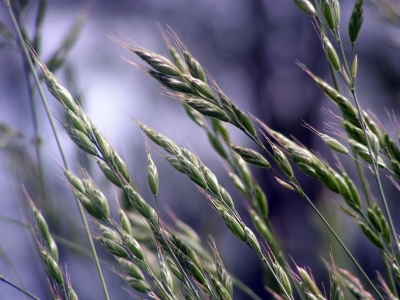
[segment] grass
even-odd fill
[[[37,206],[35,196],[44,199],[48,198],[43,167],[44,159],[40,143],[34,145],[39,182],[37,195],[31,195],[21,186],[32,220],[32,234],[49,282],[49,289],[54,299],[79,299],[72,282],[80,280],[70,277],[57,247],[62,246],[92,257],[105,299],[109,299],[108,284],[102,273],[106,265],[127,284],[120,288],[126,290],[125,296],[160,299],[234,299],[239,289],[247,298],[261,299],[256,292],[239,280],[224,264],[225,257],[218,252],[218,240],[210,236],[207,240],[201,239],[195,230],[175,217],[167,217],[160,203],[160,177],[154,156],[159,155],[198,189],[221,222],[222,230],[250,249],[266,276],[264,285],[272,299],[397,299],[400,280],[400,252],[397,232],[388,200],[398,196],[386,192],[382,181],[387,176],[396,189],[400,190],[400,152],[397,142],[390,136],[377,117],[365,108],[357,95],[358,59],[356,46],[363,23],[365,4],[363,0],[356,0],[348,21],[341,19],[341,8],[338,0],[324,0],[317,4],[307,0],[293,1],[311,20],[331,71],[331,78],[320,78],[299,61],[299,66],[336,107],[336,112],[327,111],[334,122],[328,124],[326,131],[304,124],[324,142],[334,155],[335,161],[331,162],[293,138],[282,134],[243,110],[228,97],[213,78],[172,30],[160,30],[170,56],[162,55],[113,36],[110,38],[127,50],[128,55],[139,57],[125,59],[139,70],[157,81],[163,94],[181,105],[189,118],[203,131],[241,197],[237,200],[229,190],[220,184],[220,180],[195,152],[133,117],[133,122],[142,131],[147,155],[147,172],[133,174],[121,155],[101,129],[92,121],[85,108],[53,74],[64,65],[66,54],[72,47],[83,24],[83,16],[78,19],[58,49],[47,62],[42,61],[40,51],[40,31],[45,13],[46,1],[40,1],[35,25],[36,36],[27,40],[23,22],[24,3],[5,2],[23,61],[25,78],[30,98],[35,136],[39,136],[37,106],[33,99],[38,95],[45,109],[63,162],[60,166],[65,181],[74,195],[90,250],[62,239],[51,231],[51,224]],[[264,169],[275,177],[276,185],[291,192],[291,196],[308,204],[332,239],[329,246],[342,248],[350,262],[345,266],[332,253],[326,253],[325,272],[329,280],[322,285],[309,268],[297,265],[285,248],[285,237],[277,234],[270,216],[268,199],[256,174],[257,168]],[[385,273],[372,276],[351,252],[330,220],[336,209],[358,225],[358,232],[377,250],[374,254],[380,259]],[[93,169],[81,166],[75,174],[69,166],[59,135],[60,130],[64,131],[75,145],[90,159],[85,162],[95,162],[103,177],[113,185],[118,211],[112,210],[114,200],[95,183]],[[341,201],[330,201],[328,212],[323,213],[298,179],[300,172],[312,177]],[[15,270],[17,284],[0,274],[0,280],[32,299],[38,299],[27,290]],[[139,176],[146,178],[153,199],[145,199],[134,179]],[[48,104],[55,99],[64,114],[55,119]],[[242,132],[250,144],[240,145],[232,136],[232,131]],[[20,135],[11,125],[3,124],[3,133],[11,138]],[[107,252],[103,267],[93,241]],[[49,207],[48,215],[58,220],[57,209]],[[399,128],[394,114],[387,115],[398,132]],[[11,144],[6,147],[12,159],[17,151]],[[342,39],[340,26],[346,26],[348,38]],[[11,270],[14,266],[5,253],[1,254]],[[243,216],[240,199],[244,199],[247,215]],[[340,161],[348,157],[353,161],[351,166]],[[44,83],[51,94],[50,99],[43,90]],[[352,178],[350,169],[356,170],[358,176]],[[320,260],[312,252],[311,259]],[[377,185],[376,195],[371,187]]]

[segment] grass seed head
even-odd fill
[[[313,17],[317,15],[317,12],[315,8],[311,2],[307,0],[293,0],[293,1],[298,7],[299,8],[304,12],[309,15]]]
[[[212,100],[216,100],[215,96],[212,91],[210,87],[204,82],[201,80],[188,75],[182,75],[183,78],[191,85],[193,89],[197,91],[200,95]]]
[[[87,136],[82,132],[74,128],[73,128],[66,124],[63,125],[63,126],[69,136],[77,146],[85,152],[89,154],[94,156],[98,156],[98,154],[97,150],[95,146]]]
[[[219,282],[214,276],[211,276],[212,282],[213,285],[218,294],[222,300],[230,300],[232,299],[231,295],[228,291],[224,286],[224,285]]]
[[[340,8],[339,1],[337,0],[322,0],[321,3],[321,8],[324,19],[328,26],[331,30],[334,30],[338,28],[340,23]]]
[[[192,94],[195,92],[194,91],[191,86],[187,82],[180,78],[174,77],[169,76],[162,73],[146,69],[145,71],[152,77],[154,78],[164,86],[169,89],[169,90],[186,94]]]
[[[247,242],[247,238],[246,233],[244,229],[244,226],[240,223],[227,212],[223,210],[220,214],[228,228],[238,239],[245,243]]]
[[[220,190],[217,177],[216,177],[214,173],[212,173],[210,169],[207,167],[203,165],[202,167],[202,171],[204,175],[204,177],[207,183],[207,185],[209,189],[215,196],[219,196],[220,194]]]
[[[73,188],[81,193],[85,193],[85,189],[83,184],[81,180],[78,177],[68,170],[64,170],[64,174],[67,179]]]
[[[101,170],[108,180],[112,182],[115,185],[121,188],[122,188],[122,184],[120,179],[112,169],[105,163],[103,161],[97,160],[97,163]]]
[[[212,127],[215,133],[216,133],[221,136],[225,141],[230,142],[230,136],[229,132],[224,123],[218,120],[219,119],[212,118],[211,121]]]
[[[180,162],[177,158],[173,157],[174,156],[164,155],[162,153],[162,157],[167,160],[172,167],[178,171],[182,173],[184,173],[184,170]]]
[[[307,290],[309,290],[311,294],[319,299],[318,297],[323,297],[322,293],[321,292],[316,285],[313,278],[312,278],[304,268],[297,267],[298,272]]]
[[[86,124],[74,113],[71,110],[67,108],[65,108],[66,113],[71,125],[73,125],[73,127],[81,132],[86,136],[89,136],[89,131],[90,133],[91,128],[87,128]]]
[[[363,222],[359,221],[358,224],[361,230],[370,242],[383,251],[385,248],[379,236],[372,231],[368,226],[368,225]]]
[[[193,164],[187,160],[180,160],[180,162],[183,168],[185,173],[189,178],[192,181],[200,187],[204,189],[208,189],[208,185],[206,180],[204,176],[200,170]]]
[[[127,49],[131,51],[137,55],[141,58],[152,67],[156,70],[167,75],[174,76],[179,76],[182,74],[181,70],[177,67],[167,58],[149,50],[140,47],[136,47],[128,46]]]
[[[190,107],[194,109],[203,115],[215,118],[224,122],[228,122],[231,120],[230,119],[226,112],[221,108],[217,105],[201,98],[202,97],[196,97],[192,96],[190,97],[186,97],[182,99],[182,102]]]
[[[207,80],[206,75],[202,67],[199,62],[195,59],[187,49],[182,49],[182,54],[184,58],[189,69],[191,75],[195,78],[200,80],[205,83],[207,83]]]
[[[283,268],[277,263],[275,263],[274,262],[273,267],[278,278],[282,285],[285,290],[286,293],[291,296],[292,294],[292,290],[289,278],[287,274]]]
[[[105,238],[121,244],[122,243],[119,233],[114,230],[108,227],[101,224],[100,223],[99,228],[103,237]]]
[[[360,32],[362,25],[364,17],[363,12],[364,1],[362,0],[357,0],[353,9],[348,26],[348,32],[350,40],[350,41],[353,45],[356,41]]]
[[[121,227],[127,234],[132,235],[132,227],[130,222],[125,212],[121,209],[119,209],[119,218]]]
[[[171,258],[167,257],[166,260],[169,267],[169,268],[172,272],[179,280],[183,282],[185,280],[184,278],[184,274],[182,274],[180,270],[172,260]]]
[[[353,80],[355,80],[357,75],[358,65],[358,57],[359,56],[355,55],[351,68],[351,75]]]
[[[60,268],[57,263],[52,257],[49,253],[44,250],[41,251],[41,252],[44,263],[47,271],[51,278],[60,285],[64,285],[64,279]]]
[[[105,249],[105,250],[111,254],[121,258],[129,258],[129,254],[121,244],[109,239],[102,237],[98,238],[99,241]]]
[[[294,174],[290,164],[286,156],[283,152],[282,150],[281,150],[271,142],[271,146],[274,153],[274,157],[275,157],[277,163],[283,172],[290,178],[294,178]]]
[[[232,182],[236,188],[237,189],[244,195],[247,197],[250,197],[249,193],[248,193],[246,188],[242,181],[235,173],[231,172],[228,173],[228,174]]]
[[[188,117],[198,125],[203,128],[205,127],[205,121],[203,115],[199,112],[188,105],[187,104],[183,104],[183,106],[187,115],[190,116]]]
[[[154,161],[153,161],[150,153],[148,153],[147,159],[148,179],[148,183],[151,191],[154,196],[157,196],[158,192],[159,184],[159,178],[157,169],[155,164]]]
[[[144,260],[145,258],[144,252],[143,251],[140,245],[137,240],[133,238],[130,234],[123,232],[120,234],[122,235],[122,239],[131,253],[139,260]]]
[[[337,140],[325,134],[320,134],[321,139],[323,140],[326,145],[334,151],[339,153],[346,154],[348,155],[349,153],[348,149]]]
[[[334,48],[328,38],[323,34],[321,34],[321,40],[324,51],[327,58],[332,67],[337,71],[341,70],[340,69],[340,61],[335,49]]]
[[[137,122],[141,128],[142,130],[146,135],[148,137],[155,143],[159,146],[161,147],[168,152],[172,154],[176,155],[180,154],[180,150],[176,143],[171,140],[165,136],[159,133],[153,129],[139,122]]]
[[[267,198],[264,192],[258,184],[256,184],[255,187],[255,203],[256,205],[260,210],[263,216],[266,217],[268,216],[268,203]]]
[[[271,166],[269,162],[259,153],[251,149],[243,147],[238,145],[230,144],[231,148],[245,161],[256,166],[269,169]]]
[[[230,195],[226,190],[226,189],[221,186],[219,186],[219,188],[220,194],[224,202],[229,208],[234,209],[234,204],[232,199]]]
[[[112,150],[111,154],[113,167],[115,167],[115,168],[118,172],[124,179],[128,184],[131,182],[131,178],[130,175],[129,170],[125,163],[117,153],[113,150]]]
[[[207,135],[210,143],[214,149],[220,156],[226,160],[228,159],[228,155],[220,139],[216,136],[209,132],[208,131]]]
[[[126,280],[131,287],[137,291],[143,293],[147,293],[145,294],[152,292],[152,288],[150,286],[147,282],[143,280],[139,280],[132,277],[128,277]]]
[[[96,146],[99,148],[101,153],[103,157],[104,158],[108,160],[112,160],[112,148],[109,143],[105,138],[101,132],[96,128],[94,128],[93,131],[95,138],[96,142]]]
[[[144,280],[145,278],[142,272],[135,264],[130,261],[126,259],[121,258],[117,258],[117,259],[119,263],[124,269],[127,273],[128,275],[136,279],[140,280]]]
[[[255,235],[252,230],[245,226],[245,232],[247,240],[247,242],[251,247],[252,249],[258,253],[262,253],[260,245]]]

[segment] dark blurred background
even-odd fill
[[[302,126],[303,120],[323,132],[325,123],[334,121],[321,111],[322,107],[338,112],[305,72],[296,65],[296,61],[302,62],[317,75],[331,82],[328,65],[311,19],[288,0],[209,1],[159,0],[104,1],[98,0],[87,3],[80,1],[49,1],[43,28],[41,55],[44,60],[50,56],[82,10],[88,10],[88,17],[77,42],[57,76],[75,95],[81,97],[87,112],[94,122],[108,137],[127,163],[144,198],[152,199],[146,180],[146,154],[143,136],[130,115],[195,151],[231,193],[238,209],[247,225],[251,223],[245,209],[245,200],[233,187],[219,159],[208,143],[205,133],[189,120],[178,103],[160,94],[158,83],[127,63],[122,57],[143,63],[110,39],[110,35],[132,42],[161,54],[169,53],[155,24],[173,29],[191,52],[213,77],[221,88],[242,110],[255,116],[277,131],[294,137],[334,163],[333,157],[317,136]],[[29,291],[43,299],[50,297],[43,267],[30,230],[13,223],[4,217],[32,224],[32,218],[20,189],[20,181],[26,185],[28,190],[34,191],[35,162],[32,141],[34,132],[20,52],[3,43],[0,56],[0,120],[16,127],[24,136],[15,146],[21,153],[0,153],[0,216],[0,250],[6,254],[0,263],[0,274],[13,278],[7,259],[11,261]],[[227,269],[251,287],[265,300],[269,297],[263,286],[263,271],[257,257],[231,235],[204,197],[184,176],[174,171],[157,153],[158,148],[151,146],[160,175],[160,207],[167,217],[170,210],[180,219],[196,229],[205,244],[213,236]],[[365,22],[356,46],[359,62],[358,93],[364,107],[372,110],[391,134],[395,134],[385,110],[394,110],[398,116],[400,101],[400,61],[399,57],[400,33],[398,25],[386,21],[384,12],[371,2],[365,1]],[[310,266],[318,284],[328,279],[322,259],[327,259],[329,250],[334,253],[336,263],[353,271],[353,267],[302,199],[276,184],[272,173],[253,169],[268,197],[271,220],[285,250],[299,266]],[[88,247],[72,194],[62,178],[58,164],[61,160],[41,104],[37,101],[45,162],[46,186],[51,199],[46,203],[34,199],[45,213],[49,204],[54,213],[48,217],[52,232]],[[366,267],[369,275],[375,277],[375,269],[382,270],[377,250],[371,247],[353,223],[335,208],[336,195],[327,191],[316,181],[297,172],[300,181],[309,196],[323,212],[327,213],[349,247]],[[88,258],[60,245],[62,263],[70,274],[73,286],[81,299],[101,299],[101,290],[93,262]],[[78,162],[91,169],[96,181],[112,202],[115,192],[98,172],[94,162],[85,159],[60,128],[63,144],[67,150],[70,164],[77,170]],[[108,266],[103,266],[113,300],[129,298],[123,284]],[[342,9],[342,32],[346,50],[350,51],[347,35],[347,22],[355,1],[340,1]],[[28,34],[33,34],[37,2],[32,0],[24,17]],[[8,286],[0,284],[0,299],[20,299],[21,295]],[[232,135],[237,143],[256,149],[244,135],[230,127]],[[3,2],[0,6],[0,21],[11,29],[11,23]],[[50,95],[52,111],[56,115],[62,115],[59,105]],[[349,173],[353,175],[351,160],[344,160]],[[235,299],[246,299],[245,295],[235,290]],[[387,185],[388,194],[395,193],[394,187]],[[115,202],[111,207],[116,212]]]

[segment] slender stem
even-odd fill
[[[30,73],[28,64],[24,55],[22,55],[22,61],[23,59],[25,81],[26,81],[28,91],[29,103],[31,108],[33,128],[34,130],[34,145],[36,158],[38,166],[40,193],[42,199],[45,203],[47,199],[46,195],[46,188],[44,176],[44,172],[42,155],[41,146],[41,140],[39,132],[39,126],[37,110],[34,102],[33,95],[33,89],[30,81],[29,74]]]
[[[7,254],[4,250],[0,242],[0,256],[4,262],[5,266],[9,269],[10,272],[21,288],[26,289],[21,279],[12,262],[9,258]]]
[[[37,300],[41,300],[23,289],[14,284],[8,280],[2,275],[0,275],[0,281],[2,281],[6,283],[23,293],[31,298]]]
[[[32,61],[19,27],[17,23],[13,12],[9,0],[3,0],[8,9],[8,12],[12,21],[14,27],[17,33],[21,48],[25,56],[32,74],[44,106],[52,128],[53,133],[57,143],[65,168],[69,171],[69,166],[64,152],[60,141],[58,136],[57,131],[51,112],[47,99],[41,86],[40,81],[36,73],[35,68]],[[82,206],[77,197],[75,197],[87,237],[89,241],[91,250],[94,258],[97,270],[101,283],[105,297],[108,300],[110,299],[108,293],[104,278],[101,269],[90,231]]]
[[[314,211],[316,212],[319,217],[331,232],[342,247],[353,262],[357,267],[380,298],[380,299],[384,300],[383,296],[380,294],[378,290],[367,275],[366,274],[362,268],[358,263],[351,253],[344,244],[336,233],[323,216],[311,201],[306,194],[302,191],[303,196],[311,206]],[[258,138],[253,136],[245,131],[244,129],[244,133],[248,136],[258,145],[271,157],[272,157],[274,161],[276,161],[274,157],[265,147]],[[301,189],[300,185],[297,180],[296,178],[292,179],[288,178],[295,184]]]
[[[341,240],[339,237],[327,221],[311,201],[304,193],[304,197],[312,208],[334,236],[339,243],[353,262],[357,267],[362,274],[363,275],[379,297],[380,299],[384,300],[384,297],[380,294],[378,290],[367,275],[351,253]]]
[[[382,185],[380,179],[378,168],[376,163],[377,159],[375,159],[374,155],[371,148],[370,141],[367,136],[366,128],[366,124],[364,122],[364,118],[362,112],[355,90],[353,89],[351,92],[356,105],[364,135],[367,145],[372,164],[374,175],[378,185],[386,217],[388,219],[390,231],[393,238],[395,242],[391,244],[393,253],[397,257],[399,257],[399,251],[398,247],[399,243],[398,239],[390,213],[384,193]]]

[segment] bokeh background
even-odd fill
[[[290,0],[202,1],[167,0],[130,0],[110,1],[98,0],[87,3],[72,1],[49,1],[42,30],[40,53],[45,61],[52,55],[78,16],[85,10],[87,19],[76,43],[68,55],[64,67],[55,74],[81,100],[93,121],[107,136],[127,163],[144,198],[153,199],[147,186],[145,143],[141,132],[131,119],[132,116],[195,151],[231,193],[238,209],[246,223],[250,223],[245,210],[246,199],[235,191],[220,160],[209,145],[205,133],[188,119],[180,105],[160,93],[159,84],[122,59],[131,59],[140,64],[140,60],[109,38],[115,36],[162,54],[168,52],[156,25],[174,30],[191,52],[213,77],[224,92],[244,111],[254,115],[275,130],[294,137],[332,162],[332,156],[315,135],[302,126],[303,120],[319,130],[324,131],[324,122],[334,121],[321,111],[322,107],[336,111],[334,107],[308,76],[296,65],[296,61],[302,62],[317,75],[330,81],[329,69],[315,29],[309,17],[300,11]],[[35,99],[40,117],[39,127],[45,168],[47,196],[45,201],[37,194],[37,166],[33,147],[34,135],[31,110],[20,52],[12,44],[16,42],[2,38],[0,52],[0,121],[15,127],[23,136],[11,139],[3,136],[0,155],[0,274],[13,279],[12,264],[29,291],[43,299],[51,299],[43,267],[30,230],[12,221],[34,224],[21,189],[21,183],[25,185],[39,207],[47,215],[52,233],[88,247],[72,194],[61,175],[59,153],[39,98]],[[174,215],[196,229],[204,242],[212,235],[228,270],[252,288],[265,300],[269,297],[263,286],[263,272],[257,257],[244,245],[235,240],[198,190],[183,175],[176,172],[157,154],[158,147],[151,145],[160,176],[160,207],[166,217]],[[400,103],[400,33],[395,13],[390,23],[386,18],[387,14],[371,1],[365,1],[365,21],[356,48],[359,60],[358,91],[363,107],[373,111],[391,134],[396,135],[386,114],[385,108],[398,114]],[[338,265],[352,270],[352,266],[303,200],[276,184],[273,174],[253,169],[269,198],[270,217],[284,248],[298,265],[311,267],[318,284],[328,279],[323,262],[333,250]],[[375,278],[375,270],[383,268],[376,252],[360,234],[356,226],[335,208],[336,196],[322,188],[318,182],[297,172],[301,183],[310,197],[331,219],[349,247],[366,267],[369,274]],[[71,275],[72,284],[81,299],[101,299],[101,288],[91,259],[60,245],[61,261]],[[117,192],[99,174],[94,162],[85,158],[59,127],[63,145],[67,149],[69,161],[76,171],[79,164],[88,168],[95,180],[112,202]],[[126,286],[107,265],[103,265],[112,299],[130,299]],[[24,15],[27,34],[32,37],[38,1],[31,0]],[[347,43],[347,24],[354,1],[342,0],[342,35]],[[0,284],[0,299],[21,299],[21,295],[5,284]],[[233,128],[229,128],[236,142],[256,149],[246,137]],[[14,33],[6,8],[0,3],[0,21]],[[49,95],[53,115],[62,116],[60,105]],[[399,199],[393,187],[387,185],[388,193]],[[352,175],[351,160],[343,159],[349,171]],[[244,295],[235,290],[235,299],[247,299]],[[102,256],[108,255],[98,247]],[[8,151],[8,145],[12,145],[12,152]],[[344,47],[350,51],[348,42]],[[115,214],[117,205],[112,205]]]

